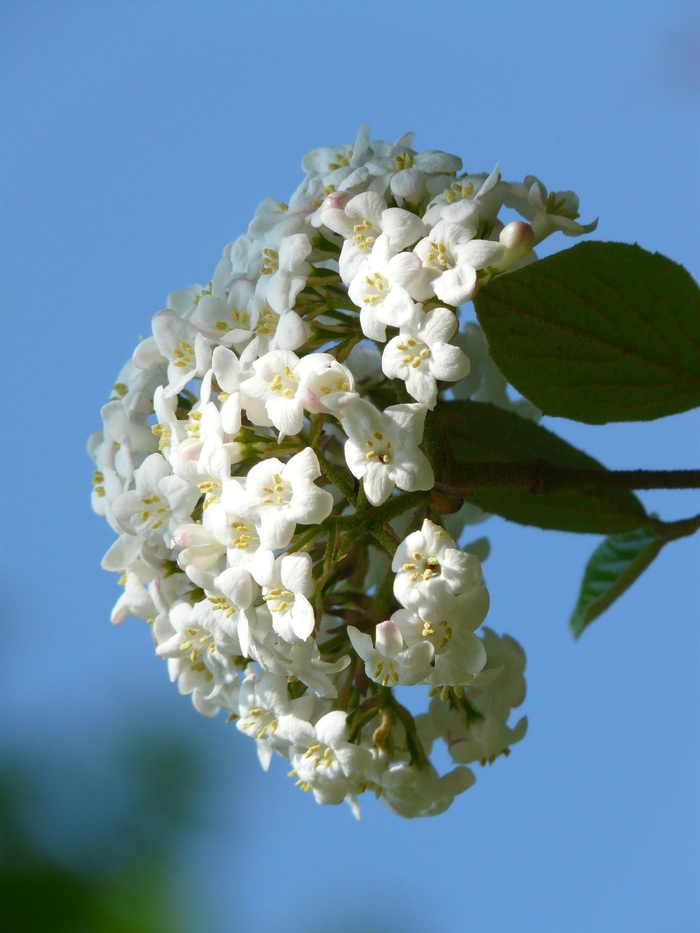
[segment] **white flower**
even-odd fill
[[[134,570],[130,570],[125,574],[124,591],[112,610],[111,617],[112,624],[117,625],[121,624],[129,615],[135,618],[147,619],[156,615],[152,600],[145,585],[152,577],[152,573],[148,573],[146,581],[142,581],[140,574]],[[145,567],[136,563],[135,568]]]
[[[238,631],[239,614],[243,611],[248,609],[259,594],[259,589],[255,584],[250,573],[240,568],[229,567],[216,576],[211,585],[206,588],[207,598],[216,612],[223,613],[219,618],[219,624],[223,630],[232,633]]]
[[[367,179],[369,175],[368,170],[362,171],[365,161],[372,153],[369,142],[369,126],[366,124],[361,127],[353,144],[319,148],[305,155],[302,160],[302,169],[312,177],[320,176],[324,187],[341,188],[347,182],[346,188]]]
[[[307,230],[308,226],[307,217],[314,212],[314,206],[312,201],[305,192],[297,189],[289,204],[285,204],[271,197],[265,198],[257,207],[253,218],[248,227],[248,234],[252,237],[263,237],[273,229],[278,235],[284,237]]]
[[[406,134],[393,146],[387,148],[380,158],[370,160],[368,164],[370,171],[379,177],[372,184],[373,190],[384,192],[388,185],[392,194],[401,202],[417,205],[425,199],[432,176],[453,176],[462,166],[462,160],[457,156],[439,151],[416,152],[409,147],[413,139],[413,134]]]
[[[228,566],[248,570],[256,559],[261,545],[255,525],[252,521],[244,519],[231,509],[231,498],[240,501],[240,483],[236,481],[228,481],[223,487],[220,507],[207,510],[205,519],[214,536],[226,549]]]
[[[348,626],[347,632],[354,649],[365,663],[365,670],[370,679],[385,686],[393,686],[398,684],[411,685],[423,681],[430,673],[433,656],[433,646],[427,641],[418,642],[408,648],[404,642],[399,629],[392,621],[385,621],[376,626],[376,646],[373,646],[371,636],[352,626]]]
[[[304,417],[303,400],[298,394],[299,378],[294,371],[300,360],[292,351],[274,350],[257,359],[251,368],[252,376],[241,383],[241,391],[251,398],[256,399],[264,403],[267,415],[274,426],[285,435],[296,435],[302,430]],[[249,418],[254,414],[250,411]]]
[[[414,305],[412,294],[422,273],[421,262],[415,253],[397,252],[392,248],[387,237],[383,235],[378,238],[366,268],[354,277],[349,284],[348,294],[353,303],[360,308],[360,323],[363,333],[371,339],[384,342],[386,338],[386,325],[399,326],[412,314]]]
[[[439,613],[426,604],[412,611],[404,609],[395,611],[391,618],[400,631],[406,644],[412,646],[428,642],[434,649],[434,667],[424,681],[436,687],[462,685],[473,682],[475,675],[482,671],[487,659],[486,651],[482,642],[474,633],[486,616],[489,606],[488,590],[480,584],[457,596],[442,599],[440,605],[445,608]]]
[[[105,442],[115,444],[113,466],[121,478],[130,479],[135,469],[145,458],[141,455],[153,452],[157,446],[157,441],[150,426],[141,417],[131,418],[122,400],[108,402],[101,410],[104,429],[103,433]]]
[[[290,351],[276,350],[266,354],[255,362],[251,369],[253,375],[241,383],[241,392],[252,398],[264,403],[267,414],[273,425],[278,428],[282,435],[296,435],[303,429],[305,407],[315,411],[324,410],[317,395],[310,387],[320,378],[319,390],[322,391],[324,377],[330,376],[329,394],[333,393],[333,379],[336,383],[335,392],[351,392],[352,379],[351,374],[329,354],[314,353],[300,359]],[[253,421],[253,412],[249,407],[248,414]]]
[[[242,458],[239,444],[224,442],[220,413],[213,403],[209,403],[198,423],[197,436],[184,441],[172,449],[170,456],[171,468],[176,475],[196,486],[204,497],[202,505],[203,510],[208,510],[220,497],[224,482],[230,477],[232,463],[238,463]]]
[[[462,225],[440,220],[427,236],[416,245],[414,252],[421,260],[426,271],[431,277],[432,289],[439,300],[456,307],[471,299],[476,286],[476,271],[495,264],[505,255],[505,248],[499,243],[475,238],[475,228],[468,224]]]
[[[340,255],[339,266],[341,276],[345,282],[351,281],[366,265],[378,237],[383,233],[390,247],[396,252],[400,252],[417,241],[425,232],[425,225],[421,219],[407,210],[387,207],[385,199],[377,193],[372,191],[361,193],[350,199],[337,193],[329,196],[320,212],[320,219],[323,225],[344,237],[345,241]]]
[[[212,361],[213,374],[221,390],[218,399],[222,403],[221,410],[221,424],[224,431],[229,434],[236,436],[241,426],[242,394],[240,388],[241,383],[245,378],[239,359],[234,352],[222,346],[218,346],[213,350]]]
[[[484,173],[460,176],[434,198],[427,207],[423,220],[431,228],[441,220],[457,223],[463,223],[467,217],[473,218],[476,227],[485,221],[492,225],[502,204],[501,194],[504,187],[500,185],[500,163],[498,163],[490,174]]]
[[[271,350],[279,349],[286,350],[294,350],[302,346],[308,337],[308,327],[295,311],[286,311],[279,314],[271,309],[266,302],[254,294],[250,300],[248,306],[250,321],[247,327],[237,332],[237,339],[233,341],[236,351],[240,353],[240,364],[244,370],[258,358]]]
[[[295,643],[279,647],[276,653],[276,667],[270,666],[270,670],[284,671],[288,676],[296,678],[304,683],[319,697],[334,698],[338,693],[336,675],[350,665],[351,659],[349,655],[345,655],[334,661],[323,660],[316,643],[312,638],[302,643]]]
[[[167,373],[169,384],[165,390],[165,397],[177,395],[194,376],[203,377],[211,365],[211,348],[205,337],[197,329],[194,325],[182,319],[173,311],[166,309],[154,315],[152,326],[155,339],[161,354],[169,361]]]
[[[297,523],[308,524],[319,524],[329,515],[333,506],[333,496],[313,483],[321,474],[317,456],[311,448],[306,448],[285,463],[276,458],[270,458],[256,464],[250,470],[244,482],[231,480],[229,484],[231,509],[245,519],[253,522],[257,530],[262,544],[273,550],[288,546]]]
[[[346,366],[338,362],[329,354],[315,354],[309,359],[322,356],[327,357],[328,361],[323,367],[306,375],[300,388],[303,393],[303,404],[307,411],[322,413],[330,413],[339,417],[343,409],[359,395],[355,390],[355,381],[352,371]]]
[[[303,553],[284,554],[275,559],[272,552],[268,552],[256,562],[253,572],[255,579],[263,588],[263,597],[272,616],[273,629],[288,642],[304,641],[313,633],[315,621],[314,611],[308,597],[312,595],[315,589],[312,577],[312,560],[309,554]]]
[[[443,528],[426,518],[420,531],[413,532],[399,545],[392,561],[392,569],[396,574],[394,585],[394,595],[405,608],[417,611],[423,608],[427,618],[434,619],[448,615],[453,607],[452,598],[480,584],[482,579],[480,563],[474,555],[462,552],[455,547],[455,542]]]
[[[342,425],[348,437],[345,447],[346,462],[352,474],[363,481],[365,492],[370,503],[378,506],[390,496],[395,486],[408,491],[432,489],[434,478],[428,459],[417,447],[422,438],[426,407],[416,404],[391,406],[382,413],[367,401],[359,399],[346,406],[342,413]]]
[[[191,320],[209,339],[225,346],[239,343],[249,337],[250,325],[249,305],[254,292],[254,284],[249,278],[235,278],[226,289],[226,294],[203,294],[198,298]]]
[[[533,175],[528,175],[522,184],[511,183],[504,186],[504,202],[508,207],[513,207],[529,221],[535,234],[535,242],[540,242],[557,229],[568,236],[576,236],[594,231],[598,223],[597,219],[587,224],[581,224],[577,222],[579,216],[579,197],[572,191],[548,192],[540,180]]]
[[[430,705],[428,727],[432,735],[441,737],[446,743],[453,761],[461,763],[491,762],[501,754],[508,754],[510,746],[521,740],[527,731],[527,720],[523,716],[512,728],[507,724],[511,711],[523,702],[525,695],[525,684],[523,676],[525,657],[521,647],[509,636],[498,637],[492,630],[484,628],[483,638],[488,658],[488,668],[474,679],[474,684],[466,688],[463,700],[450,705],[436,698]]]
[[[469,360],[459,348],[448,343],[458,327],[457,317],[447,308],[438,308],[425,313],[418,304],[413,318],[401,327],[399,335],[388,342],[382,355],[382,369],[389,378],[397,377],[404,380],[408,391],[416,400],[430,409],[434,409],[437,399],[437,389],[436,380],[457,381],[469,373]]]
[[[280,720],[289,716],[288,723],[291,719],[310,721],[317,703],[316,698],[308,693],[301,697],[293,699],[289,698],[287,689],[288,683],[286,677],[266,672],[259,674],[250,669],[242,683],[238,699],[239,710],[236,725],[239,730],[256,740],[259,759],[264,770],[268,770],[273,750],[285,757],[289,757],[290,738],[280,726]]]
[[[132,360],[128,360],[123,367],[112,387],[112,393],[109,401],[121,401],[128,415],[131,419],[148,416],[152,410],[153,395],[160,383],[160,374],[156,368],[141,368],[136,366]]]
[[[112,528],[117,534],[121,533],[121,527],[112,514],[112,504],[118,497],[128,487],[133,470],[133,464],[130,463],[130,473],[125,477],[121,475],[117,467],[117,454],[121,449],[120,445],[103,432],[92,433],[88,445],[88,452],[96,467],[92,476],[92,508],[99,515],[104,515]]]
[[[178,525],[189,519],[200,494],[196,486],[172,474],[169,465],[161,454],[155,453],[149,456],[134,474],[136,489],[124,493],[115,501],[113,509],[115,517],[125,531],[137,536],[155,546],[163,542],[169,547],[171,538],[170,523]]]
[[[226,551],[226,547],[217,539],[213,533],[199,524],[191,523],[178,526],[173,534],[172,541],[172,547],[182,549],[177,558],[179,566],[186,572],[191,567],[206,571],[216,567]]]
[[[280,315],[292,309],[299,293],[306,283],[311,267],[306,260],[311,250],[310,241],[304,232],[281,237],[278,250],[270,247],[263,248],[263,264],[261,270],[261,275],[256,287],[256,294],[267,302],[272,310]]]
[[[290,721],[284,717],[282,724],[291,741],[290,760],[294,768],[290,775],[297,778],[296,784],[306,791],[312,791],[317,801],[322,804],[337,804],[343,802],[347,796],[357,792],[371,760],[368,750],[347,741],[348,733],[345,713],[339,709],[323,715],[315,725],[296,719]]]
[[[192,605],[184,601],[177,601],[167,614],[158,615],[153,627],[157,656],[169,659],[169,668],[172,681],[178,679],[178,686],[181,693],[190,693],[195,690],[204,698],[212,697],[223,685],[233,682],[237,678],[236,658],[241,655],[240,643],[235,635],[222,629],[209,603],[204,601]]]
[[[448,809],[457,795],[470,788],[476,781],[471,769],[459,767],[440,777],[432,766],[418,769],[414,766],[402,763],[390,768],[382,780],[382,798],[393,811],[404,817],[411,818],[437,815]]]
[[[158,386],[154,394],[153,404],[157,421],[151,428],[152,433],[158,438],[158,450],[163,452],[170,448],[175,448],[188,437],[188,422],[177,417],[178,400],[177,396],[165,397],[165,386]]]

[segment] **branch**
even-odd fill
[[[435,489],[455,498],[469,498],[476,489],[526,489],[536,494],[543,494],[560,490],[611,489],[637,490],[652,489],[681,489],[700,488],[700,470],[615,470],[581,469],[559,466],[540,459],[530,463],[506,462],[452,462],[450,475],[458,478],[461,484],[436,483]]]

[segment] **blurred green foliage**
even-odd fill
[[[63,747],[60,758],[50,749],[44,768],[26,760],[26,755],[6,755],[0,773],[0,925],[4,933],[177,933],[208,929],[198,905],[183,902],[176,855],[195,816],[199,816],[198,800],[205,794],[203,754],[192,755],[191,740],[171,735],[153,737],[143,734],[129,740],[125,747],[88,743],[88,752],[97,756],[101,766],[92,772],[81,759],[87,752]]]

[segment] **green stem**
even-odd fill
[[[394,712],[404,728],[408,747],[413,764],[420,768],[428,767],[430,762],[425,752],[418,736],[414,719],[411,713],[390,694],[387,704]]]
[[[362,339],[362,335],[355,334],[355,335],[348,337],[337,345],[336,350],[336,358],[339,363],[343,363],[357,343]]]
[[[293,553],[302,550],[308,551],[308,545],[312,543],[316,538],[328,532],[328,527],[319,525],[320,526],[314,526],[294,539],[288,548],[286,553]]]
[[[449,473],[456,483],[437,483],[435,488],[439,491],[458,498],[468,498],[476,489],[525,489],[539,495],[561,490],[612,490],[679,489],[700,488],[700,470],[627,470],[581,469],[562,466],[539,459],[531,463],[508,462],[453,462]]]
[[[333,568],[333,561],[337,548],[338,531],[337,526],[328,535],[321,573],[315,583],[315,603],[314,607],[315,611],[316,624],[317,628],[320,624],[323,613],[323,590]]]
[[[429,492],[417,491],[419,492],[405,493],[398,496],[393,496],[378,508],[382,521],[388,522],[412,509],[422,507],[427,508],[429,503]]]
[[[389,610],[394,604],[393,589],[394,575],[387,573],[386,577],[378,589],[372,605],[372,618],[377,624],[389,618]]]
[[[399,543],[398,537],[391,528],[381,523],[372,523],[368,529],[369,532],[382,547],[393,557]]]
[[[329,462],[324,455],[322,450],[317,447],[316,452],[321,470],[323,475],[327,479],[340,490],[348,501],[354,506],[356,501],[356,494],[353,480],[351,475],[348,470],[343,467],[337,466]]]

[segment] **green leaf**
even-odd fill
[[[448,455],[445,482],[468,487],[468,461],[498,461],[531,462],[541,458],[553,464],[581,469],[605,469],[600,463],[541,426],[518,415],[490,404],[460,400],[442,403],[435,410]],[[573,532],[608,534],[640,528],[648,519],[641,503],[633,493],[622,490],[559,491],[543,494],[534,494],[527,490],[479,490],[468,500],[483,509],[520,524]]]
[[[578,600],[569,624],[577,638],[587,626],[599,616],[626,591],[653,561],[666,541],[647,528],[640,528],[635,531],[607,537],[594,552],[586,566]]]
[[[700,288],[684,268],[658,253],[652,254],[635,245],[607,242],[587,242],[493,280],[478,293],[474,302],[492,359],[509,382],[545,413],[589,423],[648,420],[684,411],[700,404]]]

